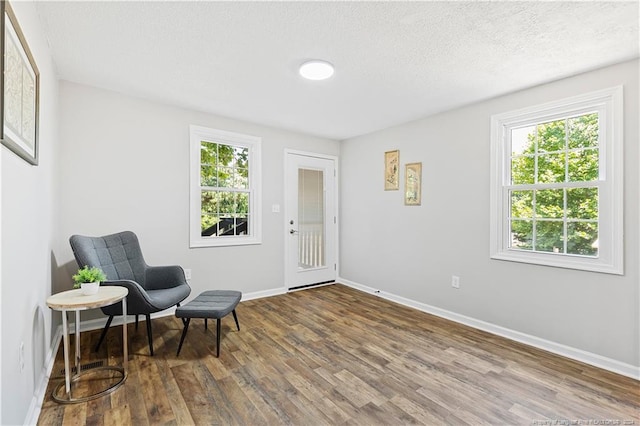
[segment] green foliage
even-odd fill
[[[201,146],[201,185],[203,189],[201,193],[201,230],[204,231],[219,223],[223,220],[227,220],[235,218],[246,218],[249,212],[249,149],[245,147],[202,141]]]
[[[598,221],[598,188],[585,186],[574,188],[556,188],[529,190],[512,190],[510,195],[511,207],[511,231],[513,236],[512,247],[520,249],[564,253],[565,232],[567,243],[567,254],[597,255]],[[519,141],[514,141],[514,150],[511,162],[512,185],[568,183],[573,182],[591,182],[599,179],[598,124],[598,115],[594,113],[540,124],[527,129],[526,140],[520,150],[516,150]]]
[[[101,269],[97,267],[89,267],[85,265],[83,268],[78,270],[77,274],[73,275],[72,278],[74,281],[74,288],[80,288],[81,283],[85,283],[98,282],[105,281],[107,277]]]
[[[249,148],[203,141],[201,141],[201,185],[205,187],[220,188],[248,189],[249,160]]]

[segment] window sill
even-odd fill
[[[190,241],[190,248],[222,247],[233,246],[256,245],[262,244],[261,239],[253,237],[248,237],[244,238],[236,236],[231,237],[216,237],[215,240],[209,240],[199,239]]]
[[[576,255],[568,255],[548,254],[537,252],[527,252],[516,250],[505,250],[491,254],[491,259],[533,264],[546,266],[595,272],[619,275],[623,275],[624,273],[622,265],[616,265],[611,262],[606,262],[600,258],[592,258]]]

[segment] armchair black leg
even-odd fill
[[[139,316],[137,313],[135,316],[135,328],[136,332],[138,330]]]
[[[102,331],[99,341],[96,346],[94,351],[98,353],[99,348],[105,337],[109,328],[114,317],[110,315],[105,326]]]
[[[232,312],[237,328],[238,331],[240,331],[240,328],[237,316],[235,309],[233,310],[232,311]]]
[[[152,356],[154,355],[152,334],[151,321],[150,314],[146,314],[146,322],[148,338],[149,347],[150,351],[150,355]]]

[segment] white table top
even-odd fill
[[[97,308],[113,304],[121,300],[128,295],[128,288],[119,286],[100,286],[98,292],[93,295],[83,295],[81,289],[77,289],[61,292],[48,297],[46,303],[51,309],[58,310],[81,310]]]

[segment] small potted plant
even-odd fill
[[[74,281],[74,288],[81,288],[84,295],[89,295],[96,294],[98,291],[100,282],[106,280],[106,275],[100,268],[84,266],[83,268],[78,270],[77,274],[73,275],[72,278]]]

